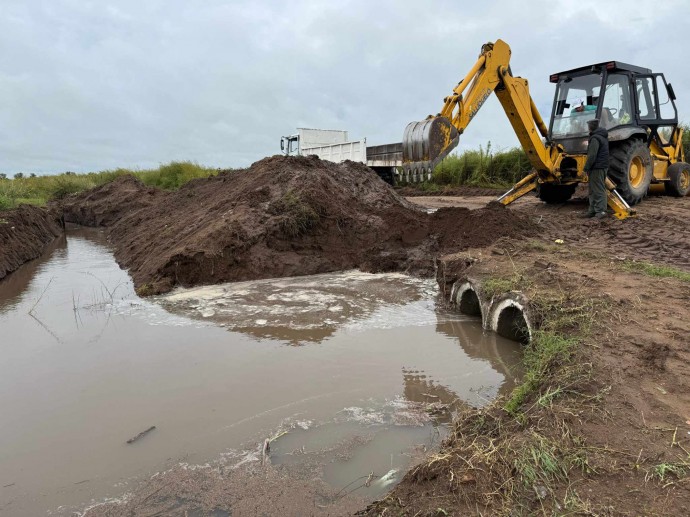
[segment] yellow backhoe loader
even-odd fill
[[[634,214],[632,207],[645,196],[651,183],[664,183],[668,195],[685,196],[690,188],[690,166],[683,159],[682,130],[679,126],[673,88],[660,73],[615,61],[600,63],[551,75],[549,80],[557,85],[549,127],[545,124],[530,94],[527,79],[513,76],[510,66],[511,49],[504,41],[482,45],[480,57],[467,75],[444,100],[444,106],[439,114],[406,126],[403,139],[403,180],[414,181],[429,178],[435,166],[457,146],[460,136],[492,92],[496,94],[534,170],[498,199],[505,206],[536,188],[539,198],[547,203],[564,203],[574,194],[577,184],[589,180],[583,170],[586,159],[588,136],[587,121],[596,117],[609,134],[610,158],[608,204],[616,218],[623,219]]]

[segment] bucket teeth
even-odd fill
[[[411,122],[405,129],[403,140],[403,175],[405,180],[409,182],[425,181],[431,178],[431,174],[436,165],[457,146],[459,139],[459,134],[457,130],[446,117],[439,116],[416,122]]]

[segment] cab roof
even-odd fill
[[[639,74],[650,74],[652,73],[651,69],[641,67],[617,61],[609,61],[607,62],[599,63],[581,67],[557,73],[550,76],[550,82],[557,82],[560,76],[577,75],[583,75],[605,69],[611,72],[631,72]]]

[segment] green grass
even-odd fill
[[[501,294],[522,289],[526,287],[526,278],[516,272],[515,274],[510,277],[491,277],[484,280],[481,287],[482,291],[488,299]]]
[[[556,443],[533,431],[531,443],[521,451],[514,463],[516,471],[518,472],[524,484],[531,487],[538,481],[547,482],[553,479],[565,479],[567,476],[567,464],[560,456],[559,444]]]
[[[604,301],[561,291],[535,291],[527,273],[516,269],[511,275],[486,278],[482,283],[482,293],[488,298],[512,291],[520,291],[527,294],[530,300],[530,307],[534,322],[538,327],[532,334],[530,343],[524,348],[523,357],[524,374],[521,382],[512,392],[503,406],[505,410],[514,415],[519,413],[525,401],[547,384],[551,372],[557,367],[568,363],[582,339],[590,333],[596,313],[606,308]],[[564,391],[559,385],[548,386],[547,392],[540,395],[537,402],[543,406],[547,406],[556,398],[562,395]],[[532,243],[526,243],[525,247],[531,247]]]
[[[556,365],[565,363],[571,356],[575,347],[579,341],[577,338],[565,336],[553,331],[538,330],[534,332],[531,342],[524,351],[523,364],[525,371],[522,382],[512,392],[504,407],[510,414],[516,414],[528,397],[542,386],[550,369]],[[552,400],[562,390],[548,392],[548,400]],[[543,405],[545,400],[543,395],[538,401]]]
[[[144,184],[165,189],[177,189],[192,179],[209,177],[218,173],[217,169],[201,166],[192,162],[171,162],[155,169],[139,170],[133,170],[121,168],[91,173],[82,174],[66,173],[48,176],[20,177],[13,179],[0,179],[0,210],[13,208],[23,203],[38,205],[42,205],[51,200],[61,199],[69,195],[81,192],[112,181],[120,176],[130,174],[141,180]]]
[[[503,188],[511,186],[527,174],[532,168],[522,148],[513,148],[503,151],[496,152],[492,150],[490,141],[485,148],[480,146],[479,150],[469,150],[459,154],[452,154],[442,161],[433,172],[431,183],[441,185],[464,185],[493,188]]]
[[[690,282],[690,273],[678,269],[673,267],[657,265],[645,262],[627,260],[622,263],[622,268],[627,271],[654,277],[673,278],[686,282]]]
[[[666,480],[671,475],[677,479],[681,479],[687,476],[687,475],[690,470],[690,464],[687,460],[674,463],[662,463],[655,466],[647,471],[645,478],[648,482],[651,479],[657,479],[662,482]]]

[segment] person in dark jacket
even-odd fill
[[[599,119],[594,119],[587,122],[590,133],[586,163],[583,170],[588,174],[589,180],[589,209],[582,217],[595,217],[600,219],[606,217],[607,199],[606,179],[609,166],[609,155],[608,132],[607,130],[599,126]]]

